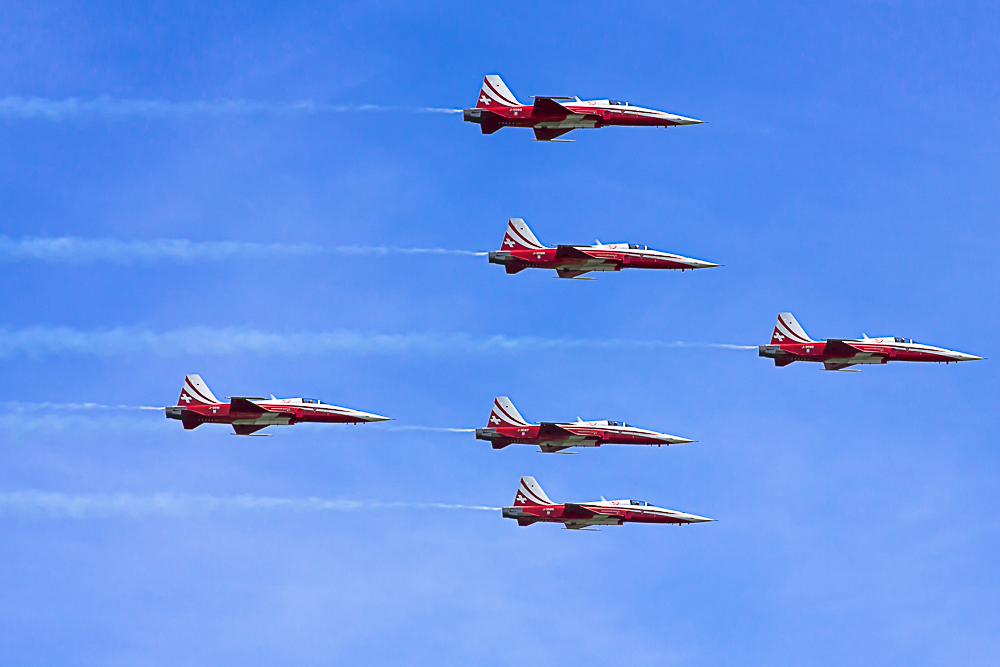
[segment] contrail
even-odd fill
[[[56,121],[94,117],[117,119],[132,117],[182,118],[236,115],[273,115],[384,112],[402,112],[450,114],[461,113],[462,109],[449,108],[367,104],[328,104],[307,100],[291,102],[267,102],[238,99],[214,101],[200,100],[184,102],[150,99],[117,99],[107,96],[85,99],[78,98],[50,99],[37,97],[7,96],[0,99],[0,118],[17,119],[42,119]]]
[[[384,334],[353,331],[271,333],[239,328],[220,328],[194,327],[157,332],[132,328],[120,328],[101,330],[79,330],[67,327],[39,327],[18,329],[0,328],[0,358],[10,358],[19,355],[38,357],[48,354],[67,353],[91,354],[104,357],[140,353],[163,355],[232,355],[249,353],[282,356],[300,356],[336,353],[377,354],[419,353],[426,354],[452,354],[458,352],[477,354],[510,353],[533,351],[584,349],[598,350],[649,350],[679,348],[708,348],[749,350],[757,347],[722,343],[694,343],[678,341],[611,339],[578,339],[496,335],[476,336],[465,333],[422,333]]]
[[[88,239],[75,237],[29,237],[18,239],[0,236],[0,260],[15,261],[33,260],[70,263],[105,262],[122,263],[162,261],[193,262],[200,261],[220,261],[237,258],[266,259],[329,255],[352,256],[383,256],[399,254],[486,256],[488,252],[439,248],[419,248],[355,245],[329,246],[310,244],[274,244],[228,241],[197,242],[184,239],[161,239],[130,241],[107,238]]]
[[[492,511],[502,509],[498,507],[427,502],[393,502],[308,498],[286,498],[244,495],[232,496],[192,495],[161,493],[146,496],[127,493],[103,494],[73,494],[27,490],[0,493],[0,513],[24,516],[40,516],[80,519],[124,516],[136,518],[146,516],[187,516],[207,513],[279,510],[301,512],[355,511],[370,509],[430,509]]]

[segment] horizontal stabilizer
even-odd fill
[[[863,351],[841,340],[830,339],[826,341],[824,348],[824,354],[837,357],[852,357],[863,352]]]

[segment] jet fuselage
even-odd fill
[[[601,525],[621,525],[625,523],[683,524],[708,522],[712,519],[655,506],[640,500],[604,500],[581,503],[554,503],[545,493],[533,476],[522,476],[513,506],[502,508],[502,517],[516,520],[521,527],[538,522],[561,523],[567,528],[578,529]]]
[[[646,246],[624,243],[603,244],[598,241],[597,245],[587,246],[559,245],[555,247],[543,246],[522,218],[510,218],[500,250],[489,253],[489,263],[504,265],[507,274],[514,274],[528,268],[538,268],[555,270],[559,278],[575,278],[593,271],[619,271],[625,268],[687,270],[717,267],[718,264],[651,249]]]
[[[231,424],[238,435],[248,435],[269,426],[311,422],[320,423],[360,423],[389,420],[389,418],[378,415],[326,404],[317,399],[305,398],[285,398],[231,397],[229,402],[219,401],[198,375],[188,375],[185,380],[177,405],[166,408],[166,418],[182,421],[184,428],[190,430],[207,423]]]
[[[884,364],[893,361],[949,363],[982,359],[977,356],[943,348],[915,342],[911,339],[896,337],[883,337],[873,338],[812,340],[791,313],[779,313],[770,344],[759,346],[759,356],[774,359],[775,366],[785,366],[797,361],[823,362],[827,370],[841,370],[854,365]]]
[[[698,124],[702,121],[662,111],[632,105],[627,102],[607,99],[583,101],[578,98],[535,96],[533,104],[525,105],[517,100],[498,75],[487,75],[484,79],[476,107],[463,110],[463,120],[480,125],[483,134],[491,134],[504,127],[519,127],[532,128],[537,141],[563,141],[556,138],[572,130],[618,126],[669,127]]]
[[[493,449],[501,449],[514,444],[538,445],[542,452],[557,452],[570,447],[598,447],[607,444],[659,446],[694,442],[689,439],[631,426],[622,422],[607,420],[567,422],[543,422],[539,424],[531,424],[525,421],[507,397],[495,397],[488,427],[476,429],[476,438],[491,442]]]

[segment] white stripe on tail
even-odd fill
[[[178,406],[199,405],[205,405],[218,404],[220,402],[211,391],[199,375],[195,374],[191,374],[186,376],[177,404]]]
[[[546,248],[538,240],[522,218],[511,218],[508,222],[508,226],[502,243],[501,250],[509,251],[512,250],[536,250]]]
[[[550,505],[556,504],[551,501],[537,482],[534,477],[528,476],[522,476],[514,504],[516,506],[527,506]]]
[[[502,426],[510,427],[511,426],[529,426],[514,406],[508,397],[503,396],[495,398],[488,424],[488,427],[494,428]]]
[[[477,104],[477,108],[488,108],[500,106],[522,106],[516,99],[498,75],[486,75],[481,88],[481,92]]]
[[[772,335],[771,345],[779,345],[785,343],[800,343],[815,342],[807,334],[791,313],[779,313],[777,317],[777,322]]]

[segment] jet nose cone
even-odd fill
[[[956,357],[958,361],[967,361],[982,360],[981,357],[968,354],[961,353],[957,353]]]
[[[712,268],[719,267],[720,264],[713,263],[705,261],[695,260],[693,268],[697,269]]]
[[[705,122],[696,119],[673,115],[671,120],[678,125],[689,125],[702,124]]]
[[[669,444],[683,444],[696,442],[694,440],[682,437],[664,434],[659,434],[659,438],[665,442]]]
[[[388,421],[392,419],[392,418],[387,417],[370,413],[360,413],[359,415],[362,420],[366,422],[375,422]]]

